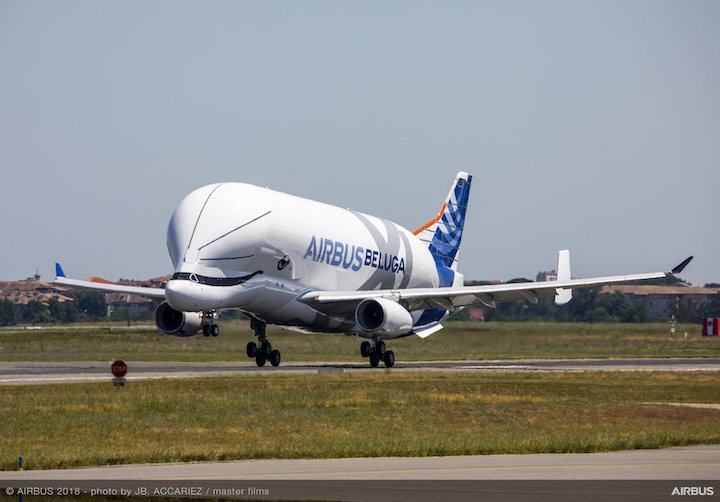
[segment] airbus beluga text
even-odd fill
[[[571,280],[569,251],[559,251],[556,281],[465,287],[457,266],[472,178],[471,174],[459,172],[437,216],[413,232],[388,220],[243,183],[223,183],[204,186],[187,195],[177,207],[168,225],[167,244],[175,272],[164,288],[136,287],[68,279],[58,263],[55,283],[71,287],[141,295],[157,301],[156,326],[167,335],[189,336],[200,332],[217,337],[216,311],[225,308],[237,308],[249,315],[258,343],[248,342],[247,355],[263,367],[267,361],[278,367],[282,355],[270,345],[265,328],[268,323],[313,333],[341,333],[365,338],[359,349],[374,368],[382,361],[388,368],[394,366],[395,354],[386,348],[384,340],[414,335],[424,338],[441,329],[441,322],[467,305],[494,307],[498,301],[523,300],[536,304],[539,299],[554,297],[557,304],[568,303],[573,288],[664,277],[671,273],[679,273],[693,257],[689,257],[670,272],[664,272]]]

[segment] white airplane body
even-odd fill
[[[273,349],[264,333],[267,322],[309,332],[350,334],[374,341],[361,344],[361,353],[376,367],[381,360],[389,367],[394,366],[394,353],[386,349],[383,340],[413,335],[425,337],[442,328],[440,322],[467,305],[494,307],[497,301],[524,300],[536,303],[539,299],[555,297],[556,304],[568,303],[573,288],[663,277],[681,271],[692,256],[669,272],[571,280],[568,250],[559,252],[557,281],[465,287],[457,265],[472,176],[459,172],[438,215],[414,232],[388,220],[251,185],[239,183],[223,183],[204,186],[187,195],[177,207],[168,225],[167,244],[175,272],[164,289],[126,286],[68,279],[58,264],[56,282],[69,287],[138,294],[154,299],[159,305],[156,311],[156,326],[167,335],[189,336],[201,332],[216,336],[220,330],[214,322],[216,310],[236,307],[248,314],[261,346],[250,341],[247,352],[262,367],[268,359],[274,367],[280,364],[280,352]]]

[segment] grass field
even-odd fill
[[[274,375],[132,382],[118,391],[106,383],[0,387],[0,469],[14,469],[21,454],[30,469],[145,462],[263,458],[303,458],[371,456],[409,456],[543,452],[588,452],[619,449],[652,448],[703,443],[720,443],[720,410],[667,405],[661,403],[720,403],[720,382],[717,373],[532,373],[476,374],[397,373],[382,370],[372,374]]]
[[[641,357],[720,357],[720,337],[701,337],[699,325],[678,325],[676,335],[670,335],[668,324],[582,324],[560,323],[478,323],[448,322],[445,329],[424,340],[414,336],[389,342],[388,347],[395,351],[398,361],[420,360],[514,358]],[[111,360],[119,357],[127,360],[162,361],[222,361],[245,360],[245,345],[254,338],[245,321],[222,322],[222,334],[216,338],[195,337],[181,338],[164,335],[152,327],[128,328],[120,324],[93,327],[71,326],[35,329],[7,328],[0,330],[0,361],[38,361]],[[273,327],[268,329],[268,335],[274,346],[282,351],[284,361],[359,361],[359,338],[333,335],[306,335]]]

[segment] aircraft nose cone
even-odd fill
[[[171,280],[166,284],[165,291],[165,296],[168,303],[175,310],[188,312],[199,311],[198,304],[198,298],[196,289],[198,285],[184,280]]]

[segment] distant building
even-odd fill
[[[25,310],[29,302],[33,301],[37,301],[46,305],[53,299],[61,303],[75,300],[66,295],[67,289],[62,287],[56,286],[50,283],[35,281],[29,279],[18,281],[4,281],[0,282],[0,297],[15,304],[16,319],[23,319],[25,315]]]
[[[504,284],[505,282],[506,281],[496,280],[465,280],[464,282],[464,286],[472,286],[491,285],[495,285]]]
[[[557,279],[557,274],[555,270],[551,270],[553,271],[543,271],[539,272],[536,276],[536,282],[552,281],[556,281]]]
[[[4,281],[0,282],[0,290],[4,299],[8,300],[17,305],[25,305],[33,300],[46,303],[53,299],[59,302],[74,301],[71,297],[65,295],[67,289],[55,286],[49,283],[23,280],[25,281]]]
[[[55,284],[33,280],[40,277],[36,273],[36,276],[21,281],[0,281],[0,298],[12,302],[16,308],[16,315],[17,319],[23,319],[26,306],[30,301],[37,301],[47,305],[51,300],[56,300],[61,303],[75,301],[68,295],[69,289]],[[116,309],[126,309],[131,311],[148,310],[155,310],[155,304],[149,299],[134,295],[114,293],[104,294],[107,307],[108,318]],[[161,288],[172,277],[168,275],[142,281],[120,279],[117,284]],[[97,278],[92,278],[98,282],[109,283],[109,281]]]
[[[105,300],[107,307],[107,316],[110,317],[112,313],[118,310],[127,310],[131,312],[150,311],[155,309],[155,304],[149,299],[144,297],[122,293],[109,293],[105,295]]]
[[[109,317],[117,310],[125,309],[131,312],[150,311],[154,311],[157,305],[150,299],[140,296],[123,293],[106,293],[105,298],[107,309],[107,316]],[[116,284],[143,287],[163,288],[171,278],[170,274],[142,281],[124,279],[120,279]]]

